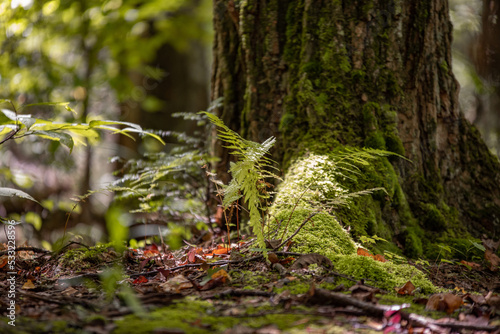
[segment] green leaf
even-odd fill
[[[14,189],[15,188],[10,188],[0,187],[0,196],[11,197],[18,197],[26,199],[28,199],[37,203],[40,204],[37,200],[36,200],[30,195],[20,190]]]
[[[136,129],[140,131],[142,131],[142,130],[141,126],[138,125],[133,123],[120,121],[104,120],[93,120],[89,123],[89,127],[91,128],[98,127],[102,125],[125,125]]]
[[[22,123],[27,129],[28,130],[35,124],[36,120],[37,119],[32,118],[31,115],[21,115],[18,117],[18,121]]]
[[[17,114],[14,112],[10,110],[6,109],[0,109],[0,110],[5,116],[11,120],[16,121],[17,119]]]
[[[32,133],[43,138],[49,139],[54,141],[58,141],[69,148],[71,153],[74,146],[74,142],[72,137],[68,134],[63,132],[41,131],[37,131]]]

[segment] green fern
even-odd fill
[[[280,178],[276,175],[268,170],[277,168],[273,167],[274,161],[266,157],[276,140],[273,136],[261,144],[244,139],[238,134],[230,129],[216,116],[207,112],[203,112],[209,119],[212,123],[218,127],[218,138],[228,145],[224,147],[232,150],[231,154],[238,156],[238,161],[230,164],[229,171],[233,178],[228,185],[224,187],[223,192],[224,197],[222,203],[224,208],[227,209],[238,200],[243,197],[248,207],[250,218],[249,223],[252,228],[254,234],[256,235],[259,248],[264,249],[264,256],[267,256],[261,217],[261,213],[267,211],[267,200],[270,196],[263,185],[266,178]]]

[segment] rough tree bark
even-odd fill
[[[273,135],[279,138],[273,156],[286,168],[290,162],[306,151],[329,151],[340,145],[379,148],[403,155],[413,162],[391,158],[377,170],[380,177],[394,177],[397,183],[389,193],[389,198],[373,198],[356,203],[363,213],[355,217],[345,212],[344,223],[356,225],[355,219],[366,220],[358,230],[360,234],[378,233],[382,225],[391,227],[390,237],[412,255],[420,255],[422,251],[415,245],[437,240],[442,236],[457,238],[500,231],[500,165],[498,159],[489,152],[476,129],[467,122],[459,111],[458,100],[459,88],[451,69],[451,26],[447,0],[405,1],[384,0],[354,1],[269,0],[214,0],[215,41],[212,86],[212,100],[224,96],[223,105],[217,111],[225,123],[251,140],[262,141]],[[227,171],[228,155],[220,146],[217,153],[222,157],[218,172]]]

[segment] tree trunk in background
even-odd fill
[[[485,137],[485,140],[491,148],[496,149],[497,156],[500,156],[500,23],[497,16],[500,15],[500,0],[483,0],[483,9],[481,26],[482,30],[475,45],[473,59],[478,73],[482,80],[484,85],[489,88],[483,96],[478,97],[479,101],[477,111],[477,115],[474,122],[481,130]]]
[[[397,192],[390,192],[390,200],[375,199],[366,214],[377,210],[377,222],[358,232],[362,234],[377,233],[379,224],[389,225],[393,232],[392,237],[408,251],[410,227],[424,232],[417,234],[420,239],[435,241],[443,235],[456,238],[466,237],[467,231],[476,236],[500,231],[500,165],[497,158],[491,155],[476,129],[468,123],[458,109],[458,86],[451,69],[451,26],[447,1],[400,1],[384,0],[356,1],[258,0],[238,1],[214,0],[215,39],[212,84],[212,100],[224,96],[223,105],[218,111],[224,122],[250,139],[261,142],[271,136],[279,138],[272,156],[285,167],[305,150],[318,151],[330,150],[340,145],[385,149],[405,156],[413,162],[390,158],[389,170],[380,170],[381,177],[395,172],[406,204],[396,202]],[[219,174],[228,170],[228,152],[219,146],[218,153],[222,160],[218,167]],[[347,213],[347,224],[356,224]]]

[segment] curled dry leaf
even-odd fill
[[[400,289],[396,288],[397,293],[401,295],[413,295],[415,290],[415,286],[413,285],[411,281],[409,281],[401,288]]]
[[[453,313],[457,309],[464,303],[461,297],[454,295],[450,293],[443,294],[435,294],[430,297],[426,305],[425,310],[431,310],[444,311],[449,314]]]
[[[269,260],[272,264],[277,263],[279,262],[279,258],[278,257],[275,253],[271,252],[268,253],[268,258]]]

